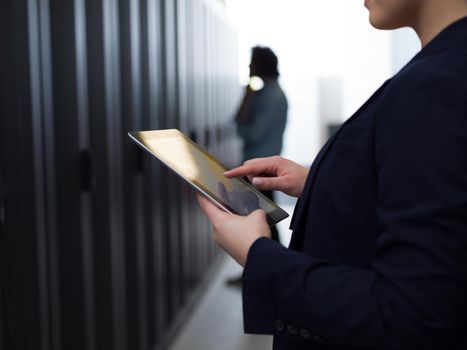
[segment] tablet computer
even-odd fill
[[[223,174],[228,169],[220,163],[217,159],[191,140],[177,129],[169,129],[165,130],[158,130],[129,132],[128,136],[140,146],[158,159],[196,189],[207,197],[220,208],[230,213],[241,215],[246,215],[259,208],[266,212],[268,224],[273,225],[288,217],[288,213],[266,197],[258,190],[247,182],[240,178],[226,178]]]

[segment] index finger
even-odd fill
[[[254,166],[250,165],[243,165],[225,172],[223,175],[228,178],[238,177],[252,175],[257,175],[261,173],[262,172],[257,172],[256,168]]]
[[[225,172],[223,175],[229,178],[235,177],[246,176],[254,176],[262,174],[267,173],[275,174],[277,167],[273,158],[269,157],[270,158],[260,158],[249,160],[243,165]]]

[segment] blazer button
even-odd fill
[[[299,334],[302,339],[310,339],[311,337],[311,333],[306,329],[300,329]]]
[[[317,342],[318,343],[324,343],[324,340],[321,336],[317,334],[313,334],[312,337],[313,341]]]
[[[274,328],[278,331],[283,331],[285,327],[284,323],[280,320],[276,320],[275,322],[274,320]]]
[[[295,327],[290,325],[288,326],[287,327],[287,333],[292,336],[296,336],[298,333],[298,329]]]

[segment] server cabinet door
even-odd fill
[[[39,4],[34,1],[19,1],[9,0],[0,2],[1,48],[0,68],[1,72],[0,113],[0,198],[0,265],[2,336],[1,345],[8,349],[54,349],[50,336],[50,300],[47,265],[47,195],[45,174],[47,165],[43,152],[44,144],[44,118],[45,98],[41,70],[44,61],[39,46],[39,39],[43,31],[40,26],[41,20]]]
[[[87,33],[87,48],[89,80],[89,125],[91,150],[96,160],[95,165],[96,186],[93,192],[93,233],[95,299],[96,307],[96,340],[98,349],[124,349],[127,343],[126,304],[126,282],[124,244],[124,222],[122,172],[122,142],[124,137],[121,125],[121,96],[118,6],[117,2],[108,0],[86,0]]]
[[[55,158],[55,174],[56,226],[55,242],[51,242],[55,249],[55,260],[51,272],[57,280],[53,282],[59,287],[61,338],[62,347],[69,349],[96,349],[96,329],[94,291],[92,210],[91,199],[94,182],[93,165],[94,159],[90,150],[89,129],[86,42],[86,14],[84,1],[65,2],[57,0],[50,0],[51,46],[52,70],[54,94],[53,151]]]

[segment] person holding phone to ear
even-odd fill
[[[288,102],[286,96],[279,83],[278,57],[269,47],[256,46],[251,49],[251,58],[249,66],[249,73],[250,79],[249,83],[245,88],[245,92],[241,103],[235,117],[237,132],[243,142],[243,162],[255,158],[280,155],[283,143],[283,136],[287,122]],[[241,286],[243,276],[239,275],[228,279],[227,284],[235,286]],[[271,239],[279,242],[279,234],[276,226],[271,226]],[[274,194],[272,190],[265,190],[261,193],[274,202]]]
[[[269,239],[269,229],[260,210],[243,217],[222,212],[199,196],[200,205],[213,223],[214,239],[245,268],[243,276],[244,329],[249,333],[274,334],[274,349],[467,349],[467,161],[467,0],[365,0],[371,25],[380,29],[394,29],[407,26],[415,29],[423,48],[405,67],[381,86],[359,110],[345,122],[322,149],[309,170],[281,157],[254,159],[227,173],[227,177],[248,175],[259,189],[276,189],[299,197],[291,225],[293,232],[290,246],[286,248]]]

